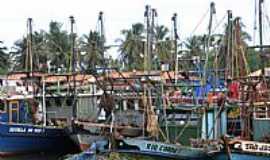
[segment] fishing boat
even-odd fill
[[[140,154],[145,155],[159,157],[174,159],[188,160],[192,159],[193,160],[202,159],[206,160],[209,159],[208,153],[204,151],[206,150],[182,146],[180,145],[171,144],[155,141],[139,139],[123,139],[116,142],[117,150],[117,152],[122,153]]]
[[[233,160],[244,160],[242,159],[249,160],[268,160],[270,156],[270,145],[269,143],[265,143],[253,141],[235,140],[230,140],[225,143],[224,142],[224,146],[223,151],[211,152],[208,154],[211,156],[215,159],[220,160],[226,159]]]
[[[32,114],[36,107],[32,96],[14,95],[6,97],[1,96],[0,103],[1,107],[0,118],[0,155],[9,155],[30,153],[39,152],[65,152],[72,148],[72,143],[69,139],[65,132],[64,128],[53,126],[47,126],[37,122],[37,115]],[[58,147],[54,147],[57,143]]]
[[[270,145],[269,137],[270,133],[269,124],[269,102],[270,98],[269,93],[269,74],[264,67],[266,57],[262,58],[261,63],[261,69],[253,73],[249,73],[248,66],[245,55],[246,50],[237,51],[229,51],[230,55],[228,58],[231,62],[234,56],[238,58],[237,64],[240,65],[230,66],[236,70],[229,70],[229,73],[233,80],[228,83],[228,89],[227,102],[232,104],[228,109],[232,111],[230,116],[237,121],[232,122],[235,124],[227,124],[230,129],[228,133],[234,138],[222,138],[222,149],[219,151],[215,151],[211,153],[213,158],[217,160],[229,159],[230,160],[238,160],[242,159],[249,160],[263,160],[270,159],[269,149]],[[233,25],[230,20],[228,23],[230,27],[234,25],[235,29],[233,32],[228,32],[229,36],[234,33],[239,41],[230,40],[230,43],[244,48],[242,40],[240,36],[241,26],[240,28],[239,18],[236,18]],[[260,36],[260,45],[256,47],[260,48],[260,54],[263,54],[263,50],[268,47],[262,45],[262,33]],[[259,0],[259,12],[262,13],[263,0]],[[259,18],[261,22],[262,22],[262,17],[260,13]],[[232,15],[229,13],[229,19],[232,19]],[[262,28],[262,23],[260,24],[260,34]]]

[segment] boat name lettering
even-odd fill
[[[25,133],[26,132],[26,128],[18,127],[10,127],[9,130],[9,132],[14,133]]]
[[[164,152],[171,153],[175,153],[177,152],[177,148],[171,146],[165,145],[154,144],[148,143],[146,146],[147,150],[155,151]]]
[[[254,152],[266,153],[270,153],[270,144],[263,143],[251,142],[242,142],[242,149],[243,151]]]
[[[41,133],[43,130],[40,128],[32,128],[18,127],[10,127],[9,130],[10,133]]]

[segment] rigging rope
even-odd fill
[[[255,0],[255,6],[254,4],[255,8],[254,15],[254,19],[253,34],[253,45],[257,44],[256,43],[256,39],[257,27],[257,0]]]
[[[203,15],[199,22],[193,30],[192,29],[191,36],[190,36],[191,38],[202,23],[206,17],[210,10],[209,8],[205,14],[203,14]]]
[[[213,33],[215,33],[215,32],[224,20],[227,16],[226,14],[225,14],[220,21],[217,22],[216,25],[213,30]]]

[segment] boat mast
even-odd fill
[[[157,14],[157,13],[156,9],[152,8],[148,5],[146,5],[145,9],[144,16],[146,20],[146,50],[144,58],[144,69],[148,71],[148,72],[152,70],[152,59],[154,58],[153,54],[154,50],[154,46],[155,30],[155,25]]]
[[[144,65],[145,65],[144,67],[145,71],[149,72],[151,69],[151,54],[150,56],[151,50],[151,42],[150,44],[151,39],[151,35],[150,32],[151,34],[150,21],[151,11],[151,7],[148,5],[146,5],[145,9],[144,16],[146,19],[146,50],[145,54],[146,56],[144,58]]]
[[[43,76],[42,79],[42,104],[43,108],[42,106],[43,112],[43,126],[46,126],[47,117],[46,112],[46,98],[45,83],[46,83],[45,80],[45,76]]]
[[[32,76],[33,70],[33,64],[32,49],[32,18],[28,18],[27,23],[27,52],[26,59],[25,68],[26,72],[29,72],[29,70]]]
[[[207,76],[206,74],[207,70],[208,57],[211,37],[212,31],[212,27],[213,17],[215,13],[216,15],[215,3],[213,2],[211,2],[210,7],[210,16],[208,28],[208,35],[206,37],[206,45],[205,56],[206,58],[204,66],[204,79],[203,86],[207,85],[206,84]]]
[[[73,74],[75,71],[75,39],[74,28],[75,20],[73,16],[68,17],[70,18],[71,32],[71,36],[70,34],[71,40],[71,55],[70,66],[70,70]]]
[[[208,34],[206,38],[206,50],[205,54],[206,58],[204,66],[204,74],[202,87],[204,88],[203,91],[203,95],[206,96],[206,92],[205,89],[207,81],[207,73],[208,57],[210,44],[212,29],[212,23],[214,14],[216,13],[215,4],[214,2],[211,2],[210,7],[210,16],[208,28]],[[210,135],[209,134],[208,119],[208,115],[207,110],[206,108],[205,115],[205,129],[206,137],[204,138],[208,139]]]
[[[105,66],[103,67],[106,67],[105,52],[105,41],[104,26],[104,20],[103,13],[101,10],[99,13],[98,19],[100,27],[99,29],[100,39],[101,45],[100,43],[101,47],[101,54],[103,63]]]
[[[71,68],[73,80],[73,91],[72,89],[73,95],[73,103],[72,107],[73,111],[73,118],[77,117],[76,116],[76,74],[75,63],[76,65],[75,60],[75,39],[74,28],[75,20],[73,16],[68,17],[70,18],[71,32],[71,61],[70,63],[72,68]]]
[[[263,54],[263,42],[262,27],[262,22],[263,24],[262,19],[262,6],[264,2],[264,0],[259,0],[259,35],[260,47],[260,51],[261,57],[264,57],[262,56]],[[262,60],[261,63],[262,76],[264,76],[265,73],[263,72],[265,72],[264,67],[265,62],[264,58],[262,58],[260,59]]]
[[[179,38],[177,28],[177,13],[174,13],[172,19],[171,19],[173,23],[174,39],[174,53],[172,57],[173,59],[171,60],[175,60],[175,76],[174,74],[175,80],[175,84],[177,84],[178,76],[177,77],[178,73],[178,59],[177,54],[178,50],[177,45],[177,41]]]
[[[213,2],[211,2],[210,7],[210,16],[208,29],[208,33],[206,47],[208,53],[209,49],[211,37],[212,31],[213,17],[215,13],[216,15],[215,3]]]
[[[231,44],[230,41],[231,43],[232,31],[232,12],[233,11],[229,10],[227,12],[227,38],[226,43],[227,41],[226,45],[227,47],[225,59],[227,60],[225,60],[225,64],[224,68],[225,70],[224,74],[225,73],[224,77],[225,81],[227,81],[228,77],[232,77],[232,72],[231,67],[233,67],[229,64],[231,64],[232,48]]]

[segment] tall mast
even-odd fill
[[[212,32],[212,27],[213,15],[216,13],[215,4],[214,2],[211,2],[210,7],[210,15],[208,29],[208,35],[206,37],[206,45],[205,56],[206,58],[204,66],[203,76],[202,80],[203,80],[202,86],[205,87],[207,83],[207,70],[208,58],[210,43],[210,41],[211,37],[210,39]],[[206,111],[205,116],[205,129],[206,137],[204,138],[209,139],[209,133],[208,118],[208,114]],[[204,88],[203,93],[203,95],[206,96],[206,91]],[[214,136],[214,133],[213,134]]]
[[[177,13],[174,13],[173,17],[172,18],[173,23],[174,35],[174,54],[176,57],[177,53],[177,40],[179,39],[177,25]]]
[[[260,47],[260,51],[261,57],[262,57],[263,51],[263,47],[262,49],[263,45],[263,41],[262,28],[262,7],[264,0],[259,0],[259,33]],[[265,62],[264,58],[262,58],[260,59],[262,60],[261,63],[262,75],[264,75],[264,62]]]
[[[75,96],[76,92],[76,72],[75,74],[76,70],[76,58],[75,53],[76,55],[75,50],[75,37],[76,39],[74,32],[74,28],[75,20],[73,16],[68,17],[70,18],[71,30],[71,55],[72,53],[71,58],[71,71],[73,78],[73,93]]]
[[[70,68],[71,66],[70,70],[73,74],[75,71],[75,63],[76,65],[75,60],[75,39],[74,28],[75,20],[73,16],[68,17],[70,18],[71,32],[71,53]]]
[[[151,9],[149,5],[146,5],[145,10],[144,16],[146,19],[146,50],[145,55],[147,55],[143,58],[145,58],[144,61],[145,68],[144,69],[148,71],[149,71],[151,67],[151,63],[149,63],[151,58],[150,59],[150,54],[151,50],[150,47],[151,45],[150,40],[151,42],[150,38],[151,40],[150,31],[151,33],[150,28],[150,21],[151,11],[150,11]]]
[[[100,31],[100,36],[101,40],[100,38],[101,46],[101,51],[103,64],[106,65],[105,56],[105,49],[104,44],[105,46],[105,41],[104,26],[104,22],[103,13],[101,10],[99,13],[98,20],[100,24],[99,33]]]
[[[174,39],[174,53],[172,57],[173,58],[172,61],[175,60],[175,84],[177,84],[178,72],[177,74],[178,70],[178,62],[177,51],[178,53],[177,40],[179,39],[177,26],[177,13],[174,13],[172,19],[171,19],[173,23]]]
[[[225,65],[225,73],[224,71],[225,75],[225,80],[227,80],[228,76],[232,77],[232,72],[231,68],[232,68],[231,64],[232,50],[231,42],[232,32],[232,12],[233,11],[229,10],[227,12],[227,19],[228,17],[227,24],[227,52],[225,58],[226,56]]]
[[[210,16],[208,30],[207,46],[207,52],[209,49],[210,41],[211,37],[210,39],[212,33],[212,29],[213,15],[216,14],[215,3],[213,2],[211,2],[210,7]]]
[[[77,106],[76,93],[76,70],[75,66],[76,62],[75,57],[75,37],[76,39],[74,32],[74,28],[75,20],[73,16],[68,17],[70,18],[71,31],[70,35],[71,33],[71,55],[72,53],[71,58],[70,64],[72,68],[70,69],[73,79],[73,87],[72,91],[73,97],[72,114],[73,118],[76,118],[77,112],[77,108],[76,110]]]
[[[151,31],[150,35],[151,33],[150,44],[150,58],[154,58],[154,50],[153,46],[154,46],[155,30],[155,18],[157,17],[157,13],[156,9],[153,8],[151,11],[151,18],[152,16],[151,23]],[[149,59],[149,63],[151,64],[151,60],[150,62],[151,59]]]
[[[205,57],[206,57],[205,60],[203,76],[203,85],[206,85],[206,81],[207,79],[206,74],[207,76],[206,72],[207,68],[209,49],[210,45],[210,41],[211,37],[210,39],[212,32],[212,27],[213,15],[216,13],[215,4],[214,2],[211,2],[210,7],[210,15],[208,29],[208,34],[205,39],[207,41],[203,44],[206,44]]]
[[[33,73],[33,63],[32,48],[32,18],[28,18],[27,23],[27,50],[26,61],[25,66],[26,72],[29,72],[29,70],[32,76]]]

